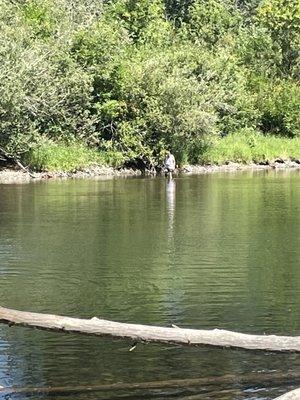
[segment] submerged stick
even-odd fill
[[[215,387],[217,384],[220,388],[219,390],[230,387],[234,384],[245,385],[253,385],[257,386],[262,385],[265,387],[276,384],[275,386],[300,383],[300,374],[291,372],[286,374],[280,373],[254,373],[244,374],[239,376],[229,375],[210,377],[158,381],[154,381],[131,383],[126,383],[122,382],[109,384],[101,384],[83,385],[48,387],[0,387],[0,393],[9,394],[76,394],[88,392],[90,393],[95,392],[123,391],[154,390],[161,389],[168,390],[166,389],[202,388],[206,390],[210,387]]]
[[[80,319],[54,315],[19,311],[0,307],[0,322],[12,325],[19,325],[32,327],[40,329],[87,334],[91,335],[106,336],[132,340],[135,341],[169,343],[198,346],[199,345],[212,346],[226,348],[239,348],[249,350],[257,350],[279,352],[300,352],[300,337],[267,335],[252,335],[217,329],[211,330],[182,329],[143,325],[122,323],[100,319],[95,317],[91,319]]]

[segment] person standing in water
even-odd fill
[[[170,178],[172,178],[172,172],[174,172],[176,167],[176,164],[174,155],[169,151],[168,152],[164,161],[164,166],[165,170]]]

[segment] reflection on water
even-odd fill
[[[168,179],[127,179],[100,181],[47,182],[24,185],[0,186],[0,304],[12,308],[82,317],[96,316],[119,321],[207,329],[222,328],[253,333],[300,334],[300,268],[300,177],[298,172],[280,173],[264,172],[211,175]],[[241,351],[156,345],[138,345],[134,351],[128,352],[133,343],[91,337],[44,332],[0,325],[0,386],[62,386],[89,385],[219,377],[231,374],[232,380],[225,386],[217,382],[206,388],[182,388],[122,393],[136,398],[197,395],[217,399],[272,399],[291,386],[296,387],[300,382],[246,384],[239,378],[250,373],[299,373],[299,357],[291,354],[257,354]],[[75,399],[95,398],[95,394],[79,392]],[[115,398],[121,394],[110,391],[96,398]],[[49,398],[67,399],[62,392]]]
[[[168,178],[170,179],[166,179],[166,197],[168,216],[168,235],[169,239],[173,238],[174,222],[175,209],[176,193],[176,183],[174,179],[172,178]]]

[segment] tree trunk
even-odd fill
[[[300,352],[300,337],[265,335],[255,335],[245,334],[218,329],[210,330],[182,329],[175,326],[171,328],[114,322],[94,317],[90,320],[45,314],[25,312],[8,309],[0,307],[0,322],[6,323],[12,325],[22,325],[41,329],[105,336],[127,339],[134,341],[169,343],[198,346],[196,345],[212,346],[232,348],[240,348],[250,350],[256,350],[280,352]]]

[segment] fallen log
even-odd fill
[[[296,389],[296,390],[291,391],[281,396],[276,398],[275,400],[300,400],[300,389]]]
[[[122,323],[105,320],[94,317],[88,320],[48,314],[35,313],[19,311],[0,307],[0,322],[12,325],[19,325],[32,327],[47,330],[103,336],[107,336],[132,340],[133,341],[171,343],[185,345],[198,345],[213,346],[225,348],[240,348],[248,350],[256,350],[280,352],[300,352],[300,337],[267,335],[252,335],[217,329],[211,330],[182,329],[176,326],[171,328],[143,325]]]

